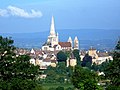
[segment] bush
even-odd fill
[[[110,85],[105,89],[108,90],[120,90],[120,87],[118,86],[114,86]]]
[[[46,90],[40,85],[36,85],[36,87],[32,90]],[[51,90],[52,90],[52,89],[51,88]],[[54,89],[53,88],[53,90],[54,90]]]
[[[55,89],[58,90],[64,90],[64,87],[59,86]]]
[[[73,88],[69,87],[65,90],[75,90]]]
[[[50,88],[48,89],[50,90],[55,90],[57,89],[52,87]]]

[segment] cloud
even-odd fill
[[[4,17],[8,16],[6,17],[13,16],[21,17],[25,18],[29,18],[42,17],[42,15],[41,11],[36,11],[32,9],[32,10],[29,11],[31,12],[26,11],[23,9],[13,6],[9,6],[5,9],[0,9],[0,16]]]
[[[7,10],[1,9],[0,10],[0,16],[8,16],[7,12],[8,14],[8,11]]]

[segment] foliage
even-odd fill
[[[110,60],[108,61],[107,59],[106,61],[99,65],[98,68],[99,66],[99,71],[101,72],[105,72],[105,70],[112,61]]]
[[[107,90],[120,90],[120,87],[118,86],[109,85],[106,89]]]
[[[42,84],[43,89],[46,90],[56,90],[56,88],[60,86],[64,87],[65,90],[69,87],[71,88],[74,88],[72,84],[66,83],[44,83],[46,84]],[[75,89],[71,89],[73,90]],[[41,88],[41,90],[42,90],[42,89]]]
[[[45,71],[45,75],[46,73],[47,75],[46,79],[45,79],[47,83],[57,83],[55,82],[63,83],[65,78],[66,74],[65,68],[61,67],[62,66],[56,67],[51,67],[51,66]]]
[[[55,89],[58,90],[64,90],[64,87],[59,86]]]
[[[98,78],[96,73],[92,71],[87,68],[83,68],[79,66],[77,66],[76,65],[75,70],[73,74],[72,79],[71,79],[73,84],[77,89],[84,90],[95,90],[99,89],[99,86],[97,85],[98,81]]]
[[[120,40],[119,40],[117,45],[116,46],[115,51],[113,55],[113,60],[108,66],[105,71],[106,71],[105,75],[106,73],[106,77],[108,77],[111,81],[111,83],[109,87],[111,86],[112,87],[116,87],[120,88]]]
[[[66,52],[60,51],[57,53],[57,56],[58,62],[66,62],[67,58],[67,55],[64,53]]]
[[[47,90],[45,89],[44,89],[42,85],[38,84],[36,84],[35,88],[31,90]],[[53,88],[53,90],[54,90],[54,89]]]
[[[50,88],[48,89],[50,90],[55,90],[57,89],[52,87]]]
[[[65,62],[58,62],[60,63],[56,66],[58,67],[53,67],[49,66],[47,70],[45,70],[44,74],[47,74],[47,76],[45,80],[45,83],[66,83],[70,82],[70,78],[71,78],[73,72],[73,68],[71,67],[66,67],[64,63]],[[44,81],[43,80],[43,82],[44,82]]]
[[[73,49],[73,54],[77,60],[77,65],[80,65],[81,67],[81,62],[80,58],[79,51],[80,50],[76,49],[74,51]]]
[[[118,42],[115,48],[116,50],[120,50],[120,40],[118,40]]]
[[[92,70],[96,71],[100,70],[99,69],[98,65],[96,65],[95,61],[91,67]]]
[[[65,90],[75,90],[73,88],[69,87]]]
[[[15,47],[13,45],[13,40],[12,40],[9,38],[3,38],[1,35],[0,38],[0,88],[3,90],[28,90],[28,89],[30,90],[36,86],[36,79],[35,79],[38,74],[38,70],[39,70],[38,66],[35,66],[29,63],[29,61],[30,57],[26,55],[21,55],[17,57],[15,53],[14,54]]]
[[[86,54],[84,58],[83,57],[83,61],[81,65],[84,67],[86,67],[91,68],[92,62],[92,57],[87,54]]]
[[[71,51],[65,51],[65,53],[68,59],[70,57]]]

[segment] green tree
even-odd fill
[[[56,66],[58,67],[53,67],[49,66],[47,70],[45,70],[45,74],[47,74],[47,76],[45,80],[47,83],[55,83],[59,82],[60,83],[64,83],[64,81],[66,74],[66,70],[63,63],[63,65],[61,65],[62,61],[59,65]]]
[[[79,51],[80,50],[77,49],[73,50],[73,54],[77,60],[77,65],[81,65],[81,61],[79,53]]]
[[[71,79],[74,86],[75,87],[78,89],[83,90],[95,90],[100,89],[98,85],[97,86],[98,81],[98,77],[96,73],[92,71],[87,68],[83,68],[79,66],[77,66],[76,65],[75,70],[73,74],[72,79]]]
[[[92,61],[92,57],[87,54],[86,53],[85,57],[84,57],[81,65],[84,67],[87,67],[91,69]]]
[[[64,90],[64,87],[59,86],[55,89],[58,90]]]
[[[58,63],[59,62],[66,62],[67,58],[67,56],[63,51],[59,51],[57,54]]]
[[[116,50],[120,50],[120,40],[118,40],[118,42],[115,48]]]
[[[48,89],[50,90],[56,90],[56,88],[52,87],[50,88]]]
[[[108,66],[111,61],[111,60],[108,61],[107,59],[106,61],[99,65],[99,71],[104,72],[105,72],[105,70]]]
[[[98,64],[97,66],[95,62],[94,62],[91,68],[92,70],[97,71],[98,71]]]
[[[111,81],[110,85],[109,85],[108,90],[109,90],[109,88],[115,88],[112,90],[120,90],[120,40],[119,40],[115,48],[115,50],[113,56],[113,61],[110,63],[109,64],[105,71],[106,78],[107,76]]]
[[[70,57],[71,51],[65,51],[65,53],[68,59]]]
[[[3,38],[1,35],[0,37],[0,89],[5,90],[28,90],[28,89],[30,90],[34,88],[35,88],[36,84],[36,79],[35,79],[38,74],[39,67],[37,66],[35,66],[29,63],[29,61],[30,57],[26,55],[23,55],[16,57],[16,54],[14,53],[15,47],[13,45],[13,40],[10,39],[12,38]]]

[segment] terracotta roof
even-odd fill
[[[71,47],[71,43],[69,42],[59,42],[59,45],[62,47]]]
[[[51,63],[56,63],[58,61],[54,60],[51,60]]]
[[[51,62],[50,58],[47,58],[42,61],[44,62]]]
[[[43,55],[45,53],[43,51],[37,50],[35,51],[36,55]]]

